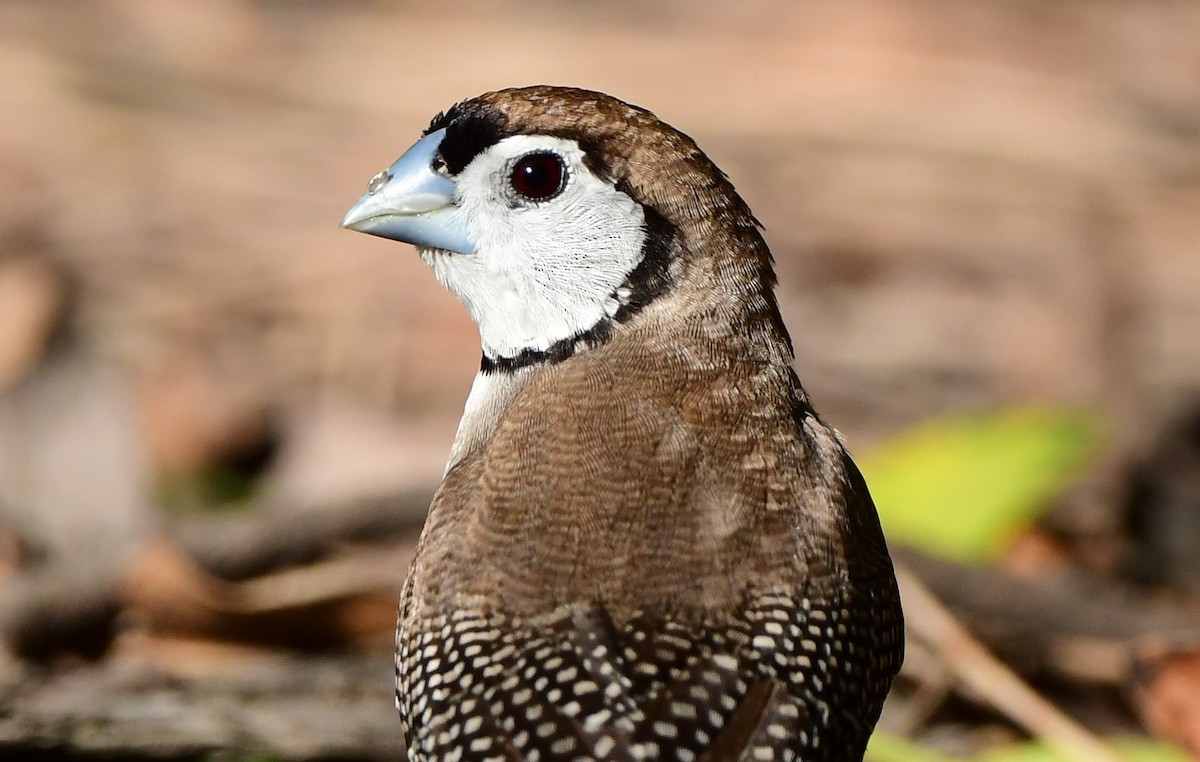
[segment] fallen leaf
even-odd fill
[[[1097,449],[1101,426],[1095,417],[1082,413],[1050,409],[1028,408],[933,420],[908,431],[866,455],[860,462],[890,540],[898,541],[938,557],[965,562],[995,561],[1077,475]]]
[[[1136,670],[1138,709],[1146,725],[1159,735],[1177,743],[1200,760],[1200,646],[1180,650],[1161,646],[1150,646],[1140,656]]]

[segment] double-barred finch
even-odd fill
[[[411,760],[859,760],[903,655],[903,623],[891,562],[867,488],[836,432],[817,417],[792,367],[793,352],[775,300],[771,254],[747,205],[693,141],[644,110],[595,92],[543,86],[494,92],[461,102],[437,117],[414,146],[374,180],[342,224],[349,228],[416,244],[438,279],[461,299],[480,328],[483,359],[403,591],[396,656],[397,698]]]

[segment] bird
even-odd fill
[[[726,176],[689,137],[645,110],[603,93],[539,84],[495,91],[461,101],[436,116],[411,148],[373,179],[342,222],[344,228],[413,244],[439,281],[463,303],[479,329],[482,358],[402,591],[396,641],[396,698],[409,760],[802,760],[806,762],[860,760],[904,655],[904,623],[892,562],[868,488],[838,433],[818,416],[794,369],[794,352],[776,300],[773,261],[759,223]]]

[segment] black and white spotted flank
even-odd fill
[[[397,651],[397,702],[413,754],[427,760],[673,760],[843,760],[847,741],[868,732],[858,714],[844,710],[845,696],[883,696],[889,682],[875,677],[896,644],[879,640],[875,626],[866,632],[850,611],[827,611],[780,593],[756,597],[737,621],[688,626],[643,613],[618,628],[603,611],[568,608],[530,623],[468,610],[428,620],[428,628],[403,639]],[[903,636],[897,621],[889,638]]]

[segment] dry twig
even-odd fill
[[[1094,735],[1043,698],[1018,676],[995,657],[959,623],[954,616],[904,564],[896,564],[909,630],[914,636],[928,642],[945,661],[948,668],[961,684],[973,691],[1030,733],[1073,760],[1080,762],[1120,762],[1119,757]]]

